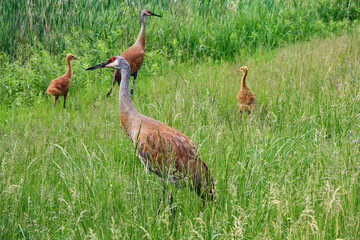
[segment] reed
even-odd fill
[[[76,45],[87,42],[92,48],[102,42],[108,45],[112,51],[118,52],[127,47],[133,42],[139,31],[139,15],[140,11],[147,8],[164,16],[160,21],[148,21],[149,44],[146,50],[151,51],[159,50],[165,52],[169,59],[182,61],[191,58],[202,59],[209,56],[215,59],[222,59],[233,60],[245,49],[244,53],[253,52],[260,46],[272,49],[284,43],[306,40],[315,35],[323,36],[337,31],[351,24],[360,18],[360,3],[356,1],[329,0],[319,1],[314,0],[298,1],[283,0],[277,1],[256,0],[252,1],[243,0],[199,1],[192,0],[184,1],[163,1],[159,0],[139,1],[119,1],[115,0],[93,1],[77,0],[73,1],[53,0],[10,0],[0,2],[0,29],[2,33],[0,46],[3,53],[2,61],[6,60],[4,54],[14,59],[26,60],[30,57],[29,48],[43,48],[54,56],[68,50],[68,41]],[[92,49],[82,49],[87,52]]]

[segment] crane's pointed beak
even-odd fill
[[[103,68],[106,67],[106,66],[108,62],[107,61],[102,63],[101,63],[88,68],[85,70],[91,70],[99,68]]]
[[[151,12],[151,15],[154,16],[161,17],[161,15],[158,15]]]

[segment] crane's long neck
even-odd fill
[[[72,74],[72,70],[70,60],[70,58],[65,59],[67,60],[68,68],[68,69],[65,75],[63,75],[71,79]]]
[[[245,71],[244,72],[242,79],[242,89],[244,90],[248,88],[246,84],[246,82],[247,70]]]
[[[130,93],[129,90],[129,81],[131,72],[130,71],[130,67],[127,69],[122,69],[121,72],[121,81],[119,93],[119,102],[120,110],[121,122],[126,132],[130,138],[132,138],[132,134],[131,133],[134,121],[138,112],[135,107],[131,99]]]
[[[141,15],[141,29],[137,39],[135,43],[136,44],[138,44],[144,47],[145,49],[145,19],[146,15]]]

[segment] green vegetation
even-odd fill
[[[40,94],[41,97],[50,81],[63,72],[64,56],[70,52],[82,59],[85,66],[119,54],[134,43],[140,28],[139,12],[146,8],[164,16],[160,19],[147,18],[147,32],[148,43],[146,47],[147,55],[145,62],[147,71],[141,75],[150,74],[154,76],[167,69],[169,65],[185,62],[202,62],[207,59],[234,61],[240,56],[243,58],[256,52],[258,48],[273,49],[286,43],[308,40],[313,36],[327,36],[332,33],[342,33],[345,29],[352,30],[351,26],[360,20],[360,2],[339,0],[275,1],[258,0],[254,1],[232,1],[228,0],[216,1],[147,1],[142,5],[137,1],[129,2],[111,0],[103,1],[86,1],[82,0],[72,1],[53,0],[21,1],[0,1],[0,29],[2,33],[0,37],[0,49],[2,53],[0,57],[0,103],[9,104],[32,104]],[[80,79],[88,79],[87,74],[82,74]],[[87,85],[83,82],[81,86]]]
[[[2,52],[0,62],[0,239],[171,239],[240,239],[359,239],[360,219],[360,53],[359,2],[335,0],[279,1],[167,1],[155,0],[143,1],[93,1],[12,1],[0,1],[0,48]],[[117,86],[109,99],[104,98],[111,85],[112,70],[84,71],[87,67],[120,53],[134,42],[139,32],[139,11],[146,8],[164,17],[147,19],[147,41],[145,62],[139,74],[134,103],[138,110],[183,132],[195,142],[216,179],[216,202],[203,205],[198,196],[187,188],[177,189],[169,182],[168,187],[172,190],[176,215],[173,220],[167,202],[163,203],[159,216],[156,211],[163,188],[158,178],[144,169],[121,125],[119,117]],[[71,52],[80,59],[72,62],[74,74],[66,109],[62,109],[62,97],[54,110],[52,98],[43,94],[51,80],[66,72],[65,55]],[[244,64],[249,67],[248,86],[258,95],[254,114],[238,116],[235,97],[240,87],[241,75],[234,71]]]
[[[146,172],[120,124],[117,94],[108,99],[104,98],[109,88],[111,70],[89,72],[89,79],[97,80],[78,89],[76,84],[81,80],[75,74],[66,111],[59,106],[54,110],[50,97],[42,97],[30,107],[25,105],[9,108],[3,105],[0,111],[1,161],[0,190],[0,238],[60,239],[109,239],[172,238],[225,239],[233,238],[260,239],[358,239],[360,219],[360,156],[359,152],[360,130],[359,124],[360,98],[360,43],[357,29],[354,34],[322,40],[318,39],[269,52],[262,52],[235,64],[226,63],[178,64],[158,76],[141,78],[134,99],[135,106],[143,113],[166,123],[182,131],[195,141],[214,175],[217,194],[216,203],[203,206],[197,195],[186,188],[179,190],[170,184],[175,199],[176,217],[173,223],[167,203],[162,206],[160,215],[156,216],[158,200],[162,193],[160,182],[154,174]],[[234,73],[238,66],[247,64],[249,68],[248,84],[257,95],[257,108],[250,117],[237,115],[235,97],[239,88],[241,75]],[[80,67],[86,59],[73,64],[78,75],[84,74]]]
[[[149,51],[159,50],[164,52],[172,58],[207,57],[233,59],[243,47],[248,51],[254,51],[257,47],[262,46],[273,48],[283,43],[306,39],[315,34],[322,35],[335,31],[360,18],[360,3],[356,1],[333,0],[277,1],[256,0],[252,1],[245,0],[239,1],[220,0],[200,1],[191,0],[187,1],[163,1],[159,0],[126,2],[114,0],[96,1],[86,1],[82,0],[68,1],[49,0],[23,1],[10,0],[0,2],[2,38],[1,39],[2,51],[13,57],[28,59],[27,49],[31,46],[36,48],[42,46],[48,51],[55,55],[67,49],[69,39],[73,44],[81,45],[85,42],[95,46],[102,42],[119,51],[123,47],[129,46],[138,32],[139,20],[139,12],[146,7],[164,16],[162,20],[150,20],[148,31],[152,44],[147,47]]]

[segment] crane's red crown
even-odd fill
[[[108,61],[108,63],[111,63],[115,61],[116,57],[115,56],[111,57]]]
[[[150,13],[150,11],[148,10],[145,11],[148,13]]]

